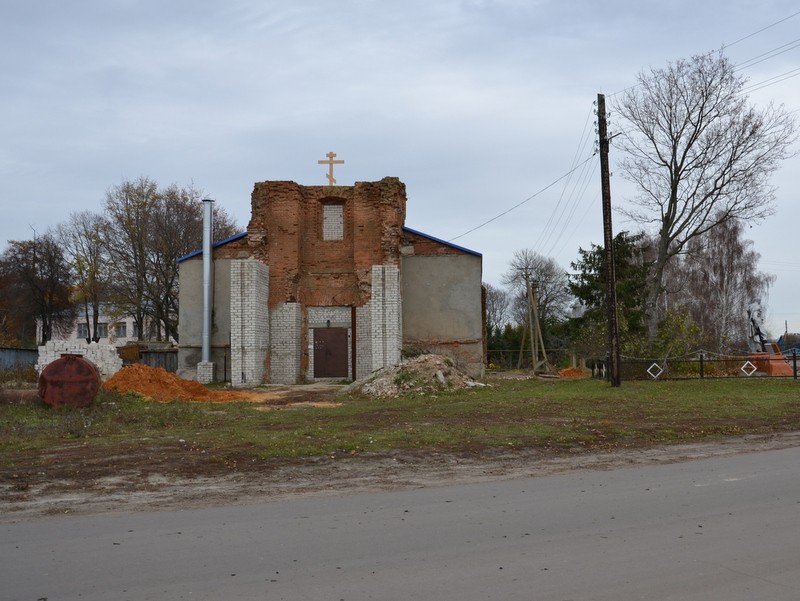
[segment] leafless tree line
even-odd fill
[[[664,269],[664,287],[656,305],[648,305],[647,285],[656,259],[657,240],[643,232],[633,236],[623,232],[617,238],[617,296],[620,328],[625,352],[629,354],[645,354],[682,348],[688,351],[700,349],[721,353],[747,351],[749,328],[748,312],[764,313],[774,276],[758,270],[760,256],[754,249],[753,242],[744,238],[745,227],[739,220],[728,220],[692,239],[683,253],[673,256]],[[558,324],[571,324],[557,329],[568,334],[571,346],[585,353],[603,356],[607,344],[604,255],[602,247],[594,246],[589,250],[580,249],[581,259],[571,264],[573,273],[569,274],[554,261],[526,249],[516,252],[503,279],[505,287],[486,284],[486,312],[487,328],[490,334],[501,332],[506,324],[526,328],[528,318],[526,280],[537,287],[538,313],[543,324],[551,329]],[[650,315],[655,315],[656,337],[647,336]]]
[[[613,106],[621,128],[613,145],[622,153],[621,169],[624,177],[634,185],[635,195],[622,204],[622,212],[640,232],[619,241],[626,251],[617,257],[617,291],[623,329],[630,335],[629,348],[645,349],[661,342],[674,346],[676,338],[720,352],[743,347],[749,331],[747,309],[764,307],[774,277],[758,271],[759,255],[744,236],[744,227],[758,223],[775,212],[775,190],[769,179],[792,153],[797,131],[796,118],[781,106],[755,107],[743,92],[747,81],[721,51],[679,60],[638,74],[637,84],[615,98]],[[573,264],[573,281],[564,285],[565,274],[531,251],[516,252],[503,282],[510,287],[508,294],[487,288],[487,321],[495,331],[503,319],[524,323],[525,294],[520,292],[520,280],[532,279],[540,283],[540,314],[555,319],[566,314],[570,307],[585,315],[570,335],[600,350],[608,339],[603,320],[605,297],[602,249],[595,247],[586,251],[579,249],[580,260]],[[620,287],[619,270],[637,280]],[[567,289],[575,296],[571,301]]]
[[[72,329],[76,318],[86,324],[87,340],[99,340],[98,320],[102,314],[114,320],[129,316],[134,320],[139,339],[178,340],[178,258],[198,249],[202,240],[202,193],[192,186],[180,187],[174,184],[163,188],[146,176],[114,186],[107,191],[102,212],[81,211],[71,214],[67,221],[33,240],[11,241],[0,259],[0,276],[3,280],[0,314],[14,316],[6,322],[5,338],[19,338],[20,326],[29,318],[36,318],[41,325],[39,343]],[[223,209],[215,207],[214,238],[219,241],[236,233],[236,226]],[[13,307],[12,295],[20,301]]]

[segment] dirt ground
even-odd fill
[[[81,480],[51,478],[36,484],[16,482],[13,476],[4,473],[0,485],[0,523],[48,516],[189,508],[252,503],[266,500],[441,486],[550,475],[579,470],[604,470],[648,464],[668,463],[799,446],[800,433],[781,433],[769,435],[732,438],[719,441],[558,457],[546,456],[534,451],[518,451],[479,457],[466,457],[438,454],[421,456],[410,453],[320,459],[259,465],[243,469],[220,469],[217,474],[207,468],[193,474],[186,466],[176,470],[170,463],[168,453],[155,458],[144,448],[119,449],[120,455],[88,458],[77,448],[58,448],[58,454],[71,453],[82,461],[82,469],[89,472]],[[108,468],[111,463],[116,467],[112,474]]]
[[[790,447],[800,445],[800,432],[730,438],[709,442],[553,457],[534,450],[519,450],[467,456],[406,452],[378,455],[362,454],[352,457],[329,457],[292,461],[211,462],[196,453],[187,453],[186,443],[152,446],[143,441],[131,441],[100,453],[80,443],[69,444],[50,450],[54,460],[47,472],[21,473],[0,465],[0,523],[47,516],[169,509],[245,503],[282,498],[439,486],[554,474],[583,469],[608,469],[646,464],[677,462],[709,457]],[[275,387],[259,394],[261,403],[267,394],[274,408],[308,403],[335,402],[333,396],[341,387],[327,383],[300,387]]]
[[[169,509],[256,502],[270,499],[439,486],[554,474],[583,469],[608,469],[645,464],[678,462],[701,458],[775,449],[800,445],[800,431],[733,438],[688,444],[555,456],[535,450],[513,450],[467,455],[442,454],[407,451],[379,455],[364,453],[352,456],[291,460],[230,459],[214,461],[181,439],[171,443],[150,444],[145,440],[133,440],[102,450],[76,442],[51,449],[43,458],[39,450],[29,465],[47,465],[41,472],[0,465],[0,523],[47,516]],[[249,391],[214,391],[189,389],[194,383],[177,380],[174,375],[144,369],[124,371],[105,384],[128,391],[134,382],[138,391],[153,398],[199,398],[219,402],[245,400],[259,403],[264,410],[278,410],[309,405],[335,405],[342,385],[322,383],[300,386],[276,386]],[[434,381],[450,387],[468,387],[475,384],[435,356],[423,356],[406,366],[413,377],[407,380],[416,386]],[[391,396],[401,392],[396,385],[398,375],[394,371],[368,380],[376,396]],[[32,401],[38,398],[35,390],[12,390],[0,389],[0,402]],[[16,465],[26,465],[25,457],[20,457]],[[561,375],[580,377],[581,373]]]

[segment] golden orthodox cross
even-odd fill
[[[318,160],[318,164],[325,164],[329,165],[329,171],[326,175],[330,186],[332,186],[337,182],[333,175],[333,164],[344,164],[345,160],[333,160],[337,155],[333,152],[329,152],[325,155],[329,160]]]

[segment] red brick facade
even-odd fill
[[[400,239],[405,218],[405,186],[398,178],[387,178],[377,182],[359,182],[352,186],[304,186],[288,181],[257,182],[252,195],[252,215],[247,238],[252,256],[266,263],[270,269],[270,309],[283,302],[298,302],[305,306],[363,306],[370,298],[371,269],[375,265],[400,264]],[[341,240],[323,240],[323,208],[326,203],[343,205],[344,234]]]
[[[388,177],[376,182],[357,182],[352,186],[305,186],[289,181],[256,182],[251,198],[252,214],[246,233],[217,244],[214,249],[215,270],[212,348],[217,363],[226,366],[230,351],[231,381],[236,387],[254,382],[296,383],[320,377],[366,377],[373,369],[400,362],[404,346],[448,353],[478,374],[483,368],[480,255],[405,227],[406,187],[398,178]],[[195,282],[202,276],[197,265],[202,255],[196,252],[182,268],[181,367],[191,369],[195,364],[200,333],[196,317],[202,309]],[[328,375],[327,356],[343,359],[347,373]],[[344,343],[328,341],[328,337],[345,330]]]

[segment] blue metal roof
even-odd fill
[[[217,242],[212,245],[212,249],[217,248],[229,243],[240,239],[246,236],[248,232],[242,232],[221,241]],[[200,249],[177,259],[178,263],[197,256],[202,255],[202,249]]]
[[[482,254],[476,251],[459,246],[441,239],[437,238],[416,230],[403,226],[403,230],[410,233],[426,238],[433,241],[447,246],[473,255],[482,258]]]

